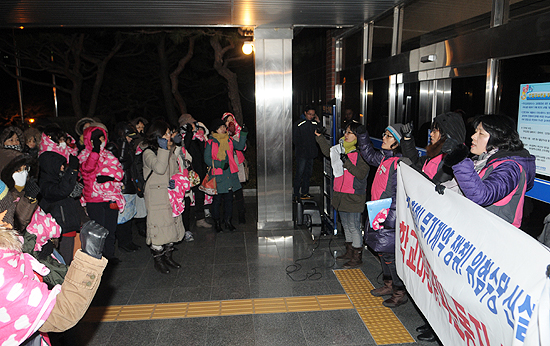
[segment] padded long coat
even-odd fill
[[[169,199],[168,188],[170,177],[178,172],[177,160],[173,150],[167,150],[159,148],[156,153],[152,150],[145,149],[143,153],[143,174],[146,179],[151,171],[153,171],[146,184],[144,193],[144,197],[147,210],[147,231],[146,244],[159,246],[174,242],[178,242],[182,240],[185,232],[181,217],[172,217],[172,208]]]

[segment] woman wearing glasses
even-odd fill
[[[381,150],[375,150],[366,129],[363,125],[358,131],[358,148],[363,158],[369,165],[378,167],[371,188],[371,201],[374,201],[391,198],[390,207],[381,211],[376,217],[374,222],[366,221],[364,239],[366,244],[379,254],[383,274],[384,286],[371,290],[371,295],[380,297],[392,295],[382,303],[387,307],[392,308],[402,305],[408,301],[404,284],[397,274],[395,263],[395,237],[396,205],[397,165],[401,157],[401,149],[400,144],[402,140],[400,131],[403,124],[396,123],[387,127],[382,135],[382,141]]]

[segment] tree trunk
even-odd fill
[[[175,108],[172,100],[172,93],[170,83],[169,71],[168,62],[166,54],[166,34],[164,33],[158,45],[158,52],[160,64],[160,70],[159,72],[162,91],[163,93],[165,106],[169,123],[173,124],[177,124],[178,119],[178,115],[176,115]]]
[[[98,60],[94,62],[97,64],[97,69],[96,76],[91,96],[90,104],[87,115],[89,117],[93,117],[95,113],[99,96],[100,91],[104,78],[105,71],[108,63],[118,52],[122,46],[123,41],[118,39],[116,43],[107,56],[102,60],[96,59]]]
[[[215,52],[214,67],[219,74],[227,80],[228,92],[228,97],[229,97],[233,113],[237,122],[242,125],[243,123],[243,117],[238,84],[236,74],[230,70],[224,62],[224,56],[227,51],[235,47],[232,43],[222,48],[219,36],[211,36],[210,42]]]
[[[187,54],[180,60],[176,69],[170,74],[170,78],[172,86],[171,92],[180,109],[180,114],[187,114],[187,108],[186,103],[178,89],[179,83],[179,76],[184,69],[186,65],[191,59],[193,55],[194,51],[194,47],[196,36],[191,36],[193,37],[189,37],[189,46]]]

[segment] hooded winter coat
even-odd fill
[[[25,142],[23,132],[19,127],[11,126],[4,129],[0,134],[0,173],[9,162],[17,156],[21,155]],[[8,138],[9,135],[12,131],[16,133],[18,137],[21,146],[21,150],[16,150],[4,147],[4,143]]]
[[[119,210],[123,210],[125,203],[121,190],[123,176],[124,174],[121,164],[113,154],[107,150],[105,150],[103,144],[99,153],[92,152],[93,146],[91,139],[91,134],[97,129],[102,130],[106,144],[108,140],[107,133],[102,127],[92,125],[84,130],[84,140],[85,148],[78,156],[80,163],[80,170],[84,183],[83,195],[81,201],[84,203],[96,203],[116,201]],[[112,177],[115,180],[99,184],[96,180],[99,175]]]
[[[18,229],[25,229],[29,223],[38,205],[37,201],[25,197],[26,190],[24,189],[20,191],[15,187],[15,183],[12,177],[13,173],[20,169],[24,165],[31,168],[27,181],[32,178],[34,178],[37,174],[36,164],[37,160],[32,158],[28,155],[15,151],[18,155],[8,163],[0,175],[2,180],[7,186],[16,204],[15,213],[14,227]]]
[[[402,149],[403,156],[412,161],[412,167],[424,174],[435,183],[442,183],[451,180],[454,176],[451,168],[443,165],[443,158],[445,154],[442,152],[436,153],[432,157],[426,156],[419,157],[415,146],[415,142],[412,137],[411,139],[403,139],[400,144]],[[464,143],[466,134],[466,129],[461,115],[452,111],[447,113],[439,114],[434,120],[442,131],[447,135],[447,139],[451,139],[455,140],[457,144]]]
[[[60,170],[61,166],[66,164],[66,159],[60,154],[52,151],[48,151],[42,153],[39,157],[40,171],[39,184],[41,191],[42,198],[39,204],[42,209],[53,216],[62,228],[62,233],[66,233],[80,229],[80,207],[76,199],[69,197],[73,190],[77,182],[78,176],[78,170],[71,169],[67,166],[63,172]]]
[[[452,167],[456,179],[465,197],[482,206],[515,226],[519,228],[521,224],[525,192],[533,188],[536,169],[534,156],[529,154],[527,150],[517,151],[499,150],[488,158],[483,169],[478,174],[474,167],[474,163],[471,159],[467,158]]]
[[[148,245],[154,245],[161,246],[173,242],[178,242],[182,240],[185,232],[181,217],[173,217],[168,191],[169,181],[174,174],[179,173],[176,156],[173,151],[160,148],[155,151],[145,148],[143,152],[143,173],[144,177],[149,177],[145,186],[144,197],[147,210],[147,236],[146,241]],[[149,176],[151,171],[154,172]]]

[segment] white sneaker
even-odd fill
[[[184,237],[184,241],[189,242],[194,241],[194,239],[193,235],[190,231],[186,231]]]

